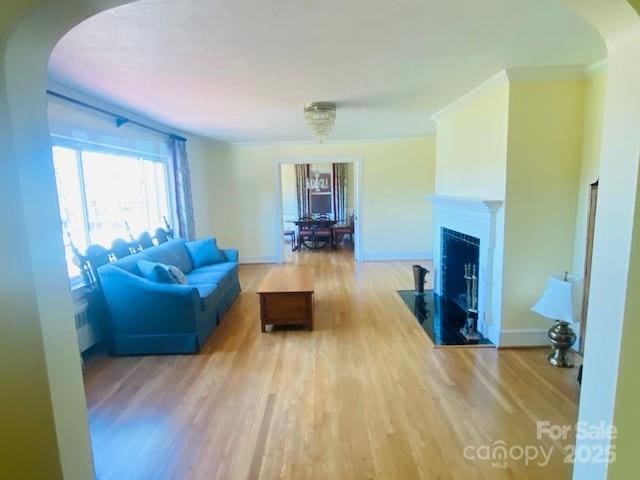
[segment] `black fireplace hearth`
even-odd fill
[[[490,341],[477,332],[477,315],[480,239],[446,228],[442,228],[441,235],[440,296],[431,291],[425,292],[424,297],[416,297],[411,290],[398,292],[425,331],[436,345],[493,345]]]
[[[466,321],[466,315],[458,305],[437,295],[431,290],[425,290],[424,296],[416,296],[413,290],[402,290],[397,292],[403,301],[414,315],[418,322],[436,346],[465,346],[469,345],[484,346],[493,346],[489,340],[481,336],[477,341],[468,341],[460,332]]]

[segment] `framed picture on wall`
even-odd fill
[[[321,193],[330,193],[332,190],[331,174],[329,173],[320,173],[319,176],[318,186],[319,188],[318,192]]]
[[[333,206],[332,197],[330,193],[313,193],[309,195],[310,205],[310,210],[312,214],[325,214],[329,215],[333,213]]]

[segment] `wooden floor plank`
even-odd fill
[[[85,376],[93,450],[99,479],[311,479],[412,478],[439,479],[570,479],[571,467],[563,462],[562,443],[536,438],[536,419],[567,425],[575,422],[578,393],[575,371],[550,367],[543,350],[435,349],[395,291],[412,288],[411,262],[354,263],[349,251],[317,251],[288,254],[287,265],[302,265],[315,270],[315,331],[289,330],[261,333],[256,291],[270,265],[242,265],[240,271],[243,292],[199,355],[114,358],[98,356],[86,361]],[[502,469],[486,461],[469,461],[462,455],[466,445],[491,445],[498,440],[510,445],[554,446],[555,453],[545,469],[512,460]]]

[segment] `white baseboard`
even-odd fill
[[[543,329],[513,329],[511,330],[503,330],[500,334],[500,341],[498,346],[502,348],[507,347],[549,346],[549,342],[548,331]]]
[[[247,257],[239,256],[239,264],[260,264],[279,263],[280,259],[278,257],[274,256]]]
[[[364,252],[361,256],[363,261],[399,261],[422,260],[433,260],[433,253],[430,251],[411,251],[407,252],[397,251],[388,251],[386,252]]]

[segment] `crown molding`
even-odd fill
[[[588,73],[587,70],[592,67],[596,68],[602,61],[587,67],[582,65],[568,66],[526,67],[513,67],[502,70],[492,76],[462,96],[430,116],[431,120],[436,121],[443,115],[454,109],[463,105],[474,99],[488,89],[506,83],[510,84],[522,82],[565,81],[576,81],[583,80]]]
[[[443,115],[454,109],[467,103],[475,98],[485,90],[509,82],[506,70],[501,70],[465,94],[443,108],[431,115],[431,120],[436,121]]]
[[[303,147],[316,146],[320,147],[324,146],[339,145],[381,143],[398,143],[423,140],[435,139],[435,132],[432,132],[419,136],[403,137],[375,138],[367,139],[341,140],[329,140],[325,141],[321,144],[313,140],[284,140],[262,141],[229,141],[225,143],[235,147],[260,147],[269,146],[273,147],[282,146],[298,146]]]

